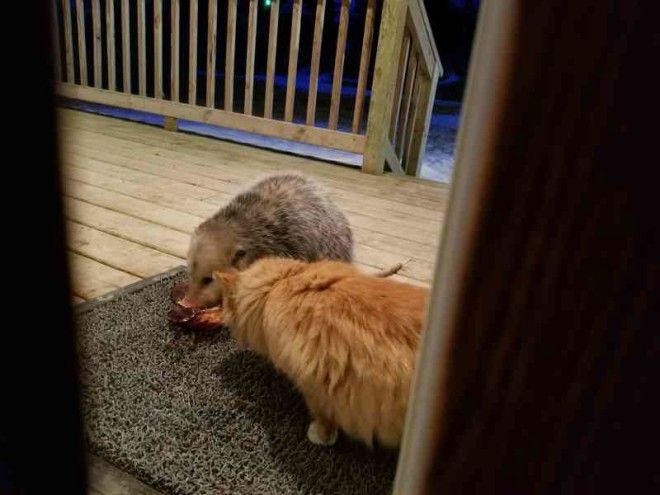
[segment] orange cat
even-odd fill
[[[242,272],[217,272],[213,275],[220,283],[223,293],[224,320],[240,346],[255,351],[268,359],[295,384],[304,397],[312,417],[308,432],[309,440],[317,444],[332,445],[337,437],[337,428],[371,446],[375,440],[383,446],[395,447],[400,444],[418,344],[425,314],[428,292],[424,289],[388,279],[365,275],[349,264],[333,261],[308,263],[289,259],[266,258],[256,262]]]

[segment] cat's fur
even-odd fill
[[[224,304],[224,320],[238,344],[267,358],[296,385],[304,397],[312,417],[307,437],[315,443],[332,444],[336,438],[337,428],[371,446],[374,442],[387,447],[397,447],[400,442],[418,345],[425,316],[428,290],[385,278],[364,275],[350,264],[333,261],[308,263],[292,259],[263,258],[241,272],[217,272],[213,275],[222,287]]]

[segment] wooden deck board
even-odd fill
[[[84,225],[68,221],[67,228],[69,236],[68,247],[71,251],[89,258],[108,266],[140,278],[150,277],[166,271],[184,263],[182,259],[106,233]]]
[[[110,210],[82,201],[72,198],[65,198],[66,214],[67,218],[83,225],[160,251],[184,259],[186,255],[189,241],[189,235],[154,223]]]
[[[139,278],[124,272],[120,271],[91,259],[70,251],[69,256],[72,273],[72,289],[75,296],[86,299],[92,299],[117,289],[124,286],[129,285],[139,280]]]
[[[107,161],[100,160],[84,156],[78,156],[65,151],[63,154],[63,160],[66,165],[71,165],[103,173],[103,174],[141,184],[146,184],[158,186],[169,193],[181,196],[190,197],[196,199],[204,199],[215,195],[215,191],[202,187],[173,179],[152,174],[148,169],[141,171],[125,166],[116,165]]]
[[[317,181],[346,213],[354,233],[356,265],[368,274],[401,262],[405,266],[394,279],[420,286],[429,285],[448,198],[448,186],[412,178],[388,176],[375,177],[350,168],[190,134],[168,132],[156,127],[65,109],[59,111],[65,205],[72,276],[72,303],[77,304],[184,263],[190,235],[198,224],[213,214],[237,193],[261,177],[274,172],[292,171],[305,174]],[[89,493],[104,495],[118,493],[157,494],[131,476],[100,459],[91,456]]]
[[[203,218],[136,198],[73,180],[66,180],[64,187],[64,192],[66,196],[90,203],[108,209],[146,220],[186,233],[191,233]]]
[[[94,171],[72,166],[66,166],[64,172],[66,177],[110,191],[114,191],[127,196],[164,206],[186,213],[205,218],[217,211],[217,207],[212,204],[170,193],[165,188],[147,184],[137,184],[120,178],[112,177]]]

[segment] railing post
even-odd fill
[[[419,86],[418,103],[411,131],[412,135],[410,143],[408,156],[405,162],[405,173],[412,176],[419,176],[421,169],[421,161],[424,155],[435,98],[437,83],[442,71],[440,64],[436,64],[433,74],[429,75],[422,73]]]
[[[178,131],[178,122],[177,118],[168,116],[165,116],[164,119],[164,126],[163,126],[165,130],[174,132]]]
[[[390,146],[388,142],[398,67],[393,61],[398,61],[403,42],[403,36],[407,11],[407,2],[400,0],[384,0],[374,72],[366,135],[366,144],[363,159],[362,172],[374,174],[382,174],[384,170],[386,146]]]

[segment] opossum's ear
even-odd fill
[[[217,281],[221,284],[222,288],[228,292],[233,292],[235,287],[238,276],[239,275],[235,272],[217,271],[213,273],[213,279]]]

